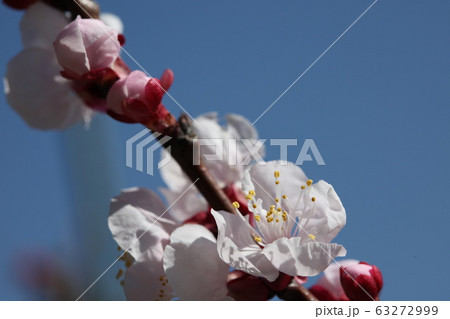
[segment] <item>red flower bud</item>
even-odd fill
[[[359,264],[351,265],[340,269],[341,284],[348,298],[353,301],[363,301],[378,300],[380,291],[382,290],[383,282],[381,271],[376,266],[361,262]]]

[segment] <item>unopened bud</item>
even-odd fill
[[[359,264],[351,265],[340,269],[341,283],[345,293],[351,301],[365,301],[378,300],[380,292],[383,286],[383,280],[381,272],[376,266],[361,262]]]

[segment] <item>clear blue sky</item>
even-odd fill
[[[450,210],[445,200],[450,190],[450,126],[450,2],[442,0],[380,0],[374,6],[256,125],[262,138],[313,138],[326,162],[325,167],[307,163],[303,167],[309,177],[328,181],[334,186],[347,210],[348,222],[336,240],[347,248],[348,256],[378,265],[385,278],[382,300],[449,300],[450,280],[447,271],[450,262],[448,233]],[[241,114],[253,121],[373,2],[364,0],[282,1],[184,1],[109,1],[99,1],[105,10],[120,15],[125,25],[126,49],[152,75],[159,76],[168,66],[175,72],[175,82],[170,92],[193,116],[216,110],[222,115],[232,112]],[[74,268],[90,265],[79,288],[80,294],[117,256],[114,243],[107,233],[106,220],[109,198],[123,188],[133,186],[160,187],[162,183],[159,177],[152,178],[125,166],[125,140],[142,129],[138,126],[115,123],[105,118],[94,120],[94,129],[105,136],[98,145],[89,139],[89,134],[77,129],[64,133],[40,132],[29,129],[7,105],[2,92],[0,98],[0,124],[4,132],[0,136],[0,192],[2,216],[0,239],[3,245],[0,261],[0,299],[26,299],[32,296],[14,282],[11,267],[14,256],[22,250],[44,248],[55,252]],[[21,13],[0,7],[0,73],[4,75],[6,62],[21,50],[18,28]],[[122,298],[114,269],[96,284],[96,291],[106,291],[109,298]],[[100,174],[95,168],[102,165],[104,186],[80,199],[80,181]],[[92,155],[97,164],[93,167],[77,167],[74,154],[88,162]],[[79,152],[74,150],[75,136],[92,144]],[[176,115],[181,114],[178,106],[166,96],[165,104]],[[267,159],[277,159],[278,149],[269,147]],[[292,152],[289,159],[294,162],[298,152]],[[95,210],[97,214],[76,213]]]

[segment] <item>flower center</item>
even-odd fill
[[[271,197],[272,203],[264,203],[264,206],[270,204],[268,208],[263,206],[262,200],[257,198],[255,190],[249,190],[246,196],[249,206],[253,207],[254,215],[256,222],[256,229],[258,234],[252,233],[252,237],[255,242],[262,247],[282,237],[299,237],[300,231],[306,232],[307,239],[315,241],[315,236],[305,230],[314,213],[316,205],[316,197],[311,196],[311,187],[313,184],[313,180],[307,180],[305,185],[300,186],[299,195],[294,206],[290,206],[288,195],[283,194],[279,171],[274,171],[275,197],[274,199],[265,189],[261,190]],[[239,203],[232,203],[237,210],[239,207]]]

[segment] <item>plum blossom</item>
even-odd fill
[[[199,149],[201,155],[217,153],[219,160],[205,160],[204,164],[217,183],[227,194],[231,200],[240,202],[243,208],[246,203],[245,195],[241,190],[241,182],[244,175],[244,171],[253,157],[264,157],[264,148],[260,147],[257,154],[252,154],[248,147],[241,140],[246,139],[252,146],[256,144],[259,138],[256,130],[247,119],[240,115],[230,113],[226,118],[226,125],[221,127],[216,112],[197,117],[193,123],[194,142],[202,140],[202,145]],[[207,211],[210,217],[207,201],[199,193],[195,187],[189,189],[184,196],[190,198],[190,205],[185,205],[183,201],[175,202],[179,195],[187,190],[192,182],[174,159],[163,149],[162,156],[170,159],[160,170],[161,175],[168,188],[160,190],[172,207],[172,211],[182,219],[190,218],[200,211]],[[230,141],[236,141],[236,147],[230,147]],[[221,145],[216,153],[215,145]]]
[[[173,81],[173,72],[167,69],[162,75],[161,79],[151,78],[141,71],[133,71],[127,76],[117,81],[112,87],[107,96],[108,114],[119,121],[131,123],[142,123],[154,131],[160,132],[164,132],[175,124],[176,120],[161,103],[164,94],[170,87]]]
[[[227,290],[226,285],[228,270],[228,265],[222,262],[217,253],[215,238],[207,229],[199,225],[185,225],[177,228],[180,224],[176,223],[167,211],[164,204],[157,194],[149,190],[141,188],[133,188],[122,191],[120,195],[112,199],[108,224],[115,240],[132,258],[126,264],[128,268],[125,273],[124,284],[125,293],[128,300],[170,300],[176,296],[182,299],[193,300],[226,299]]]
[[[60,75],[60,69],[53,48],[53,42],[61,30],[68,24],[68,20],[63,13],[41,2],[38,2],[30,6],[25,12],[20,24],[21,35],[24,49],[8,63],[4,81],[5,94],[9,104],[23,119],[28,125],[34,128],[46,130],[53,129],[63,129],[80,121],[89,122],[92,116],[93,112],[86,107],[83,102],[72,90],[71,83]]]
[[[278,277],[280,272],[292,276],[310,276],[317,275],[328,267],[335,257],[345,255],[346,251],[343,246],[330,242],[344,226],[346,221],[345,210],[339,198],[331,185],[321,180],[315,184],[305,176],[301,169],[293,164],[282,161],[266,162],[258,162],[245,171],[243,182],[243,189],[247,196],[249,207],[255,218],[255,227],[250,225],[248,218],[244,218],[239,210],[239,204],[235,203],[236,215],[221,211],[211,210],[218,227],[218,251],[222,260],[234,268],[273,281]]]
[[[105,25],[101,20],[95,19],[82,19],[79,17],[65,27],[59,34],[56,39],[54,45],[57,58],[59,63],[63,68],[67,77],[79,78],[84,74],[94,70],[111,67],[119,56],[121,47],[118,41],[118,34],[116,30]]]

